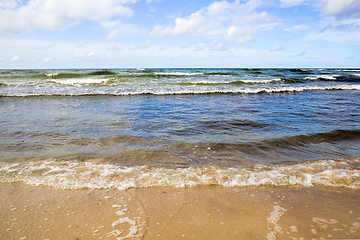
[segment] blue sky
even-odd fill
[[[205,0],[199,1],[181,0],[0,0],[0,68],[96,68],[153,67],[336,67],[360,67],[360,0],[283,0],[215,1]]]

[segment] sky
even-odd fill
[[[360,68],[360,0],[238,0],[232,1],[188,0],[5,0],[0,0],[0,69],[97,68],[118,68],[213,67],[260,68],[285,67],[289,68],[306,67],[333,67]]]

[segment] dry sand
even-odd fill
[[[212,187],[179,189],[171,188],[147,188],[131,189],[126,191],[112,190],[78,190],[74,191],[64,190],[56,190],[46,187],[39,187],[35,188],[21,183],[0,184],[0,239],[146,239],[291,239],[360,239],[360,196],[359,191],[345,188],[317,187],[308,188],[300,187],[262,187],[234,188]]]

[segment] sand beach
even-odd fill
[[[260,187],[228,188],[214,186],[193,188],[150,188],[130,189],[126,191],[112,190],[57,190],[46,187],[33,187],[20,183],[0,184],[0,220],[1,224],[0,233],[1,239],[205,239],[355,239],[360,238],[360,207],[358,203],[359,191],[346,188],[337,188],[316,186],[311,188],[297,187]]]

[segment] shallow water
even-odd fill
[[[85,70],[3,70],[0,74],[0,178],[1,182],[24,181],[28,183],[68,189],[114,187],[120,188],[152,186],[178,186],[214,185],[230,186],[265,185],[309,185],[318,184],[359,188],[360,184],[359,158],[360,154],[360,70],[352,69],[121,69],[98,70],[89,69]],[[78,173],[78,178],[74,180],[73,173]]]

